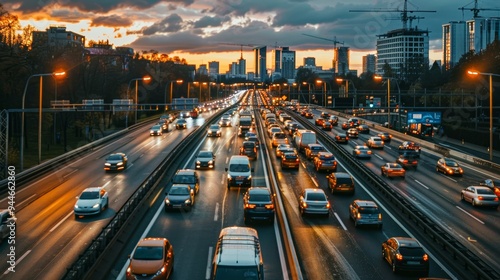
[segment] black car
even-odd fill
[[[243,197],[244,215],[244,220],[245,224],[249,224],[252,220],[263,220],[268,221],[272,224],[274,222],[275,212],[274,196],[273,196],[268,188],[264,187],[250,187]]]
[[[204,169],[202,168],[209,169],[213,169],[215,166],[215,156],[213,152],[208,150],[201,150],[198,154],[195,163],[196,164],[195,168],[198,169]]]
[[[177,119],[175,123],[175,128],[178,129],[186,129],[187,127],[187,121],[184,119]]]
[[[245,155],[251,160],[256,160],[257,158],[257,150],[256,143],[252,141],[244,141],[243,144],[244,145],[240,147],[240,155]]]
[[[399,155],[399,156],[396,160],[396,162],[400,164],[403,168],[407,169],[408,168],[413,168],[417,169],[418,165],[418,160],[419,158],[417,153],[413,151],[405,151],[403,154]]]
[[[401,271],[418,271],[427,276],[429,272],[429,256],[416,239],[407,237],[392,237],[382,243],[382,253],[383,257],[391,266],[394,273]]]
[[[128,160],[127,156],[123,153],[115,153],[108,156],[105,161],[104,168],[105,171],[118,171],[126,169]]]

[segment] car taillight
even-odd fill
[[[382,215],[380,212],[378,215],[378,220],[382,220]]]
[[[359,219],[361,218],[361,214],[359,213],[357,213],[356,218]]]
[[[328,210],[331,206],[329,202],[327,202],[326,208],[328,208]]]
[[[274,204],[269,204],[265,205],[265,208],[268,209],[274,209]]]
[[[358,150],[358,151],[355,152],[358,154],[362,153]]]
[[[402,259],[403,261],[403,256],[399,253],[396,254],[396,259],[401,261]]]
[[[494,201],[499,201],[499,199],[500,198],[496,197],[495,196]]]
[[[249,203],[245,204],[245,208],[249,209],[253,209],[257,207],[256,206],[255,204],[247,204]]]
[[[403,162],[406,163],[409,161],[405,159]]]
[[[479,199],[477,200],[484,200],[484,198],[485,197],[481,196],[476,197]]]
[[[426,254],[423,255],[423,260],[426,261],[428,261],[429,260],[429,256]]]
[[[345,137],[346,140],[350,139],[348,138],[350,137]]]

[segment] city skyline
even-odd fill
[[[167,3],[163,1],[151,1],[147,4],[130,1],[110,1],[99,3],[87,1],[57,2],[24,1],[6,0],[3,5],[5,10],[19,17],[22,27],[29,24],[42,31],[53,25],[67,26],[67,30],[84,35],[87,41],[107,40],[115,46],[130,46],[137,52],[153,50],[186,59],[188,63],[198,66],[213,61],[219,61],[221,73],[225,73],[231,63],[238,60],[242,53],[247,62],[247,71],[254,69],[252,57],[253,51],[251,47],[237,45],[267,45],[269,53],[275,46],[286,46],[297,53],[297,66],[302,62],[304,57],[315,57],[317,65],[327,69],[332,68],[333,50],[333,42],[309,37],[302,34],[308,34],[342,42],[351,50],[350,68],[362,73],[362,56],[369,54],[376,54],[375,47],[377,36],[402,26],[399,13],[403,8],[404,0],[392,1],[369,1],[353,0],[348,3],[325,1],[296,1],[278,0],[270,4],[264,1],[202,1],[189,0]],[[473,1],[421,1],[417,4],[408,1],[408,10],[415,11],[414,15],[426,18],[413,21],[412,26],[429,31],[429,56],[431,65],[435,60],[442,60],[442,25],[452,21],[472,19]],[[498,8],[495,0],[480,0],[478,4],[480,8]],[[489,17],[500,16],[500,11],[480,11],[480,16]],[[374,12],[354,13],[349,10],[389,10],[394,12]],[[418,13],[419,10],[432,10],[436,13]],[[271,68],[269,60],[266,68]]]

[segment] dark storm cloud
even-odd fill
[[[123,17],[118,15],[112,15],[110,16],[102,16],[94,18],[91,23],[91,26],[98,26],[117,27],[125,27],[129,26],[134,22],[128,18]]]
[[[160,21],[155,23],[152,25],[143,29],[143,34],[146,35],[152,35],[157,33],[176,32],[180,31],[182,28],[183,19],[177,14],[172,14]]]
[[[215,17],[205,16],[201,18],[193,23],[193,27],[195,28],[214,27],[218,27],[222,25],[224,23],[229,21],[230,19],[230,17]]]
[[[37,12],[49,9],[55,5],[64,8],[76,8],[81,11],[100,13],[106,13],[121,8],[133,8],[139,10],[148,9],[162,2],[167,2],[164,0],[107,0],[103,1],[89,0],[13,0],[1,0],[5,4],[19,4],[19,8],[14,11],[26,14]],[[188,6],[194,3],[194,0],[169,0],[170,3],[176,3],[183,6]]]

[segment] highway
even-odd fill
[[[160,162],[187,134],[205,121],[207,112],[197,119],[188,119],[188,130],[174,131],[152,138],[147,132],[151,124],[89,154],[67,166],[63,166],[19,191],[16,199],[18,223],[16,256],[19,262],[14,273],[7,273],[7,264],[1,263],[1,279],[60,279],[66,269],[109,221],[113,215]],[[271,181],[279,182],[278,194],[282,199],[300,266],[300,271],[305,279],[417,279],[418,275],[394,275],[389,265],[381,257],[381,243],[391,236],[414,236],[420,240],[420,232],[415,232],[400,213],[392,213],[391,208],[360,178],[356,178],[356,193],[354,197],[327,193],[333,208],[328,218],[301,216],[298,211],[297,196],[303,188],[319,187],[327,191],[326,174],[314,171],[313,164],[302,156],[299,170],[282,170],[275,156],[269,138],[263,128],[259,128],[260,142],[266,145],[259,150],[258,158],[253,164],[253,186],[270,186]],[[175,254],[175,272],[172,279],[208,279],[213,252],[220,229],[229,226],[244,226],[242,200],[244,188],[226,188],[226,166],[231,155],[237,154],[243,140],[237,136],[236,116],[231,127],[222,127],[222,137],[205,137],[193,152],[185,156],[185,168],[194,168],[194,158],[200,148],[213,150],[217,156],[215,170],[198,170],[201,177],[200,190],[193,210],[189,212],[165,212],[163,206],[164,193],[171,184],[166,178],[161,182],[165,187],[151,206],[147,215],[138,221],[131,239],[122,241],[115,250],[119,251],[119,258],[104,261],[112,263],[112,270],[104,274],[93,274],[94,279],[122,279],[127,265],[127,257],[142,236],[166,237],[173,243]],[[494,248],[498,242],[498,210],[474,208],[469,204],[460,201],[460,190],[487,177],[496,177],[469,164],[461,163],[465,170],[464,177],[449,177],[435,172],[435,165],[438,155],[424,150],[417,171],[409,170],[405,179],[386,179],[393,187],[412,200],[416,205],[489,263],[498,266],[499,252]],[[273,225],[257,223],[250,225],[258,230],[261,242],[267,279],[289,279],[289,270],[284,259],[290,256],[285,253],[282,244],[282,234],[277,221]],[[75,220],[72,209],[76,198],[85,187],[104,186],[110,195],[110,207],[101,216]],[[354,198],[375,200],[383,210],[384,224],[383,229],[355,228],[348,216],[348,205]],[[395,139],[382,150],[375,150],[371,160],[362,160],[368,168],[379,174],[382,163],[395,160],[398,154],[397,147],[404,139]],[[439,252],[422,242],[431,256],[430,277],[459,278]],[[116,151],[125,152],[129,158],[129,167],[122,173],[105,173],[102,168],[105,156]],[[350,140],[345,147],[350,152],[354,145],[364,143],[369,135],[360,134],[359,139]],[[9,253],[5,241],[0,247],[2,255]],[[250,100],[256,104],[265,102],[257,95],[258,99]],[[349,171],[341,161],[339,171]],[[269,174],[265,166],[270,166],[276,172]],[[342,131],[339,127],[335,127],[331,135]],[[256,117],[260,116],[255,106]]]

